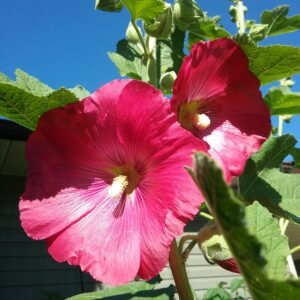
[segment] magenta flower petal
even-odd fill
[[[173,97],[171,101],[172,109],[177,115],[179,121],[183,127],[191,131],[195,136],[204,140],[209,146],[208,152],[224,167],[225,175],[229,181],[231,175],[236,176],[241,174],[247,160],[254,152],[258,150],[270,133],[271,128],[269,111],[262,98],[259,88],[259,80],[249,71],[247,58],[238,44],[230,39],[223,38],[218,40],[207,42],[201,42],[193,46],[190,56],[186,57],[184,61],[174,85]]]
[[[191,133],[180,127],[175,116],[169,114],[169,103],[158,90],[143,82],[132,80],[118,80],[104,86],[82,101],[49,111],[41,117],[36,131],[30,136],[27,146],[27,156],[29,164],[29,173],[25,192],[22,196],[19,207],[22,226],[28,235],[36,239],[46,239],[49,253],[58,261],[80,266],[82,270],[89,272],[95,279],[111,284],[122,284],[134,279],[137,275],[144,279],[148,279],[158,274],[167,263],[172,240],[182,232],[185,224],[194,217],[204,199],[183,166],[192,165],[192,155],[195,150],[208,151],[204,141],[196,140]]]

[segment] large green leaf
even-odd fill
[[[286,242],[280,235],[277,223],[267,211],[257,203],[246,209],[234,195],[233,191],[226,185],[222,172],[211,159],[201,153],[195,155],[195,167],[190,173],[204,195],[213,215],[229,246],[240,268],[242,274],[248,286],[250,292],[254,300],[270,300],[297,299],[300,292],[300,282],[289,280],[285,281],[276,279],[282,277],[285,272],[282,268],[282,261],[283,257],[286,253]],[[276,257],[280,262],[276,267]],[[254,224],[257,228],[253,229]]]
[[[289,10],[289,6],[287,5],[283,5],[276,7],[273,9],[264,11],[261,17],[261,23],[264,24],[268,25],[268,28],[266,32],[266,36],[269,36],[282,34],[295,31],[300,29],[300,15],[293,16],[288,18],[287,15]]]
[[[45,112],[53,108],[65,105],[65,104],[73,102],[77,100],[76,96],[72,93],[64,89],[57,90],[45,97],[40,97],[26,91],[18,87],[13,85],[0,83],[0,115],[10,119],[15,122],[32,130],[34,130],[37,124],[39,117]]]
[[[139,19],[141,19],[147,23],[149,23],[154,20],[157,16],[163,12],[165,8],[165,4],[163,0],[122,0],[123,3],[129,11],[131,15],[134,20]]]
[[[147,68],[144,62],[142,50],[140,49],[138,45],[131,43],[124,39],[117,42],[116,53],[112,52],[109,52],[108,55],[117,68],[121,76],[128,76],[135,79],[141,79],[144,81],[148,81],[148,75]]]
[[[279,87],[271,88],[264,98],[271,111],[272,115],[291,115],[300,114],[300,93],[293,93],[288,87],[282,86],[283,87]]]
[[[249,202],[256,200],[268,208],[275,214],[286,218],[296,223],[300,224],[300,174],[283,174],[279,169],[281,163],[286,156],[290,154],[296,142],[295,138],[290,135],[285,135],[280,137],[271,137],[264,143],[260,151],[253,155],[247,162],[244,172],[240,178],[240,191],[243,198]]]
[[[16,77],[16,81],[12,80],[4,74],[0,73],[0,83],[5,83],[13,85],[36,96],[46,96],[53,92],[54,90],[50,87],[47,85],[43,83],[38,79],[34,77],[19,69],[16,69],[15,73]]]
[[[243,50],[248,57],[250,70],[260,79],[262,85],[284,78],[289,77],[295,74],[300,73],[300,48],[296,47],[279,45],[275,45],[263,47],[264,46],[258,46],[254,43],[249,40],[245,35],[236,39],[240,43]]]
[[[256,237],[262,246],[262,251],[263,255],[266,259],[266,263],[265,270],[269,278],[285,279],[287,274],[287,261],[286,259],[289,254],[288,240],[286,236],[282,236],[277,219],[273,218],[271,213],[257,202],[254,203],[245,208],[245,217],[247,228],[250,234]]]
[[[169,286],[168,288],[154,289],[155,285],[148,282],[142,281],[134,282],[129,284],[114,288],[104,290],[90,293],[86,293],[67,298],[67,300],[92,300],[105,299],[132,300],[130,299],[137,300],[151,299],[162,300],[166,300],[173,299],[173,297],[175,290],[173,286]]]

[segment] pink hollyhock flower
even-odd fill
[[[192,179],[184,169],[184,165],[192,165],[192,153],[194,149],[207,150],[201,140],[196,146],[194,137],[188,132],[182,129],[173,116],[169,114],[169,103],[158,90],[143,82],[132,80],[117,80],[104,86],[82,101],[49,111],[41,117],[37,129],[30,137],[26,149],[29,166],[29,174],[25,192],[22,196],[19,207],[22,226],[28,235],[35,239],[46,239],[49,253],[59,262],[67,261],[70,265],[79,265],[81,269],[88,272],[96,279],[109,284],[123,284],[139,276],[144,279],[150,279],[163,269],[168,260],[170,246],[173,239],[182,233],[184,225],[196,214],[203,199]]]
[[[172,110],[176,113],[181,126],[189,130],[197,137],[204,140],[208,146],[210,155],[222,165],[225,171],[226,178],[230,181],[231,175],[236,176],[241,174],[247,160],[254,152],[258,150],[270,133],[271,128],[269,111],[262,98],[259,88],[260,82],[248,69],[248,60],[239,45],[230,39],[225,38],[207,42],[201,42],[193,46],[190,55],[184,61],[174,85],[173,94],[171,101]]]

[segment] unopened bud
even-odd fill
[[[96,0],[95,7],[97,9],[110,12],[120,12],[122,9],[123,5],[121,0]]]
[[[130,21],[126,31],[126,39],[130,42],[135,44],[139,43],[139,37],[137,33],[135,28],[134,27]],[[140,28],[137,29],[140,31],[141,35],[142,34]]]
[[[152,23],[144,23],[144,28],[147,34],[154,37],[159,38],[166,38],[171,34],[174,29],[173,18],[173,12],[171,6],[166,4],[166,8],[163,13],[162,13],[155,19],[154,19]]]
[[[162,75],[160,79],[160,86],[163,91],[171,91],[173,88],[174,82],[177,76],[175,72],[173,71],[169,72],[168,72]]]
[[[228,245],[223,236],[219,234],[218,229],[216,225],[211,223],[206,226],[202,228],[198,235],[198,244],[204,255],[207,259],[209,261],[217,264],[223,268],[232,272],[240,273],[239,269],[235,260],[233,257]]]
[[[174,21],[177,26],[182,30],[187,30],[189,26],[190,25],[196,22],[202,17],[204,16],[203,12],[202,11],[197,4],[197,2],[193,0],[176,0],[175,4],[174,5]]]

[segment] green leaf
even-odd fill
[[[232,298],[231,296],[224,288],[220,287],[218,288],[212,288],[208,289],[204,297],[204,300],[232,300]]]
[[[4,83],[12,85],[31,93],[32,94],[36,96],[46,96],[53,92],[54,90],[47,85],[41,82],[41,81],[34,77],[19,69],[16,69],[15,73],[16,77],[16,80],[14,81],[4,74],[0,73],[0,83]]]
[[[300,114],[300,93],[293,93],[288,87],[282,86],[283,87],[279,87],[271,88],[264,98],[271,111],[272,115],[291,115]]]
[[[162,40],[163,39],[157,40],[157,52],[156,54],[161,74],[161,75],[167,72],[174,71],[178,73],[179,70],[183,61],[184,55],[183,48],[184,50],[184,43],[185,33],[176,27],[173,33],[170,38]]]
[[[160,14],[164,11],[165,7],[165,2],[162,0],[146,0],[148,1],[142,0],[122,0],[123,3],[129,11],[131,15],[134,20],[141,19],[146,22],[150,23]]]
[[[300,224],[300,176],[297,174],[283,174],[279,169],[281,163],[286,156],[290,154],[296,143],[296,141],[294,137],[290,135],[286,135],[279,137],[271,137],[264,143],[260,151],[253,155],[247,162],[244,172],[240,177],[240,190],[241,194],[247,202],[250,202],[256,200],[269,209],[273,213],[277,215],[282,216],[296,223]]]
[[[67,89],[77,97],[75,98],[82,99],[90,95],[90,92],[84,88],[84,87],[80,85],[77,85],[73,88],[72,88]]]
[[[19,88],[36,96],[47,96],[56,91],[50,87],[42,82],[38,79],[21,70],[22,69],[16,69],[15,73],[16,77],[15,81],[11,79],[3,73],[0,73],[0,83],[10,84],[11,85]],[[91,94],[82,86],[78,85],[73,88],[67,89],[72,93],[79,99],[83,98]]]
[[[230,33],[225,30],[222,26],[218,25],[214,18],[215,17],[211,18],[205,15],[201,18],[198,21],[193,24],[189,26],[188,31],[189,31],[195,35],[198,36],[199,40],[203,40],[203,38],[210,39],[214,39],[224,37],[229,37]]]
[[[236,292],[238,289],[243,287],[244,285],[244,280],[240,278],[237,278],[233,279],[230,283],[230,289],[232,293]]]
[[[73,102],[77,100],[75,96],[70,92],[64,89],[56,91],[45,97],[39,97],[28,92],[27,92],[20,88],[12,85],[0,83],[0,115],[10,119],[15,122],[32,130],[34,130],[37,124],[39,117],[45,112],[53,108],[61,106],[65,104]]]
[[[147,70],[146,66],[143,64],[142,60],[138,58],[134,58],[133,60],[129,60],[117,53],[109,52],[108,55],[117,68],[121,76],[127,76],[136,79],[141,79],[145,81],[148,81],[148,77]]]
[[[16,69],[15,73],[16,75],[16,85],[20,88],[31,93],[36,96],[46,96],[53,92],[54,90],[47,85],[41,82],[41,81],[34,77],[19,69]]]
[[[128,76],[135,79],[141,79],[147,82],[148,78],[147,68],[143,60],[143,53],[139,46],[135,44],[131,43],[124,39],[118,42],[116,49],[117,53],[112,52],[108,52],[108,55],[117,68],[121,76]]]
[[[284,78],[289,77],[295,74],[300,73],[300,48],[296,47],[279,45],[274,45],[265,47],[259,46],[249,40],[245,35],[236,39],[241,45],[242,48],[249,60],[249,67],[252,72],[260,79],[262,85]]]
[[[114,288],[104,290],[90,293],[86,293],[67,298],[67,300],[90,300],[107,299],[130,300],[128,299],[139,300],[150,299],[163,300],[167,300],[172,299],[174,294],[175,290],[173,286],[169,286],[168,288],[154,289],[155,285],[144,281],[139,281],[137,282],[133,282],[129,284]]]
[[[9,78],[9,77],[4,74],[0,72],[0,83],[4,83],[14,85],[14,81]]]
[[[278,237],[278,224],[271,220],[272,216],[267,211],[257,203],[246,209],[234,195],[233,191],[226,185],[222,172],[211,159],[203,154],[199,153],[195,157],[195,166],[193,171],[189,170],[192,176],[204,195],[212,213],[230,248],[238,264],[251,294],[254,300],[259,300],[270,299],[274,300],[291,299],[297,299],[300,292],[300,282],[291,280],[283,281],[273,278],[279,275],[277,271],[274,275],[271,271],[275,265],[275,256],[279,257],[280,261],[284,254],[276,251],[277,245],[282,243],[280,234]],[[255,224],[262,230],[255,230],[256,235],[253,234],[250,224]],[[267,244],[271,245],[272,251],[271,254],[268,249],[263,246]],[[268,222],[269,226],[263,228],[263,222]],[[259,243],[264,239],[264,244]],[[257,220],[253,220],[256,214]],[[282,268],[278,265],[278,271]],[[274,238],[274,243],[270,241]],[[268,274],[273,276],[268,278]],[[273,230],[276,226],[276,231]]]
[[[253,40],[257,42],[263,40],[266,36],[266,34],[268,29],[268,25],[264,24],[252,24],[249,30],[249,35]]]
[[[286,259],[289,254],[288,240],[286,236],[282,236],[277,219],[273,218],[272,214],[268,210],[262,206],[258,202],[254,202],[253,204],[245,208],[245,218],[248,230],[251,235],[255,236],[262,246],[262,252],[267,261],[266,267],[265,267],[267,276],[270,278],[280,279],[285,280],[287,273],[287,261]]]
[[[289,6],[287,5],[281,5],[269,11],[269,10],[264,11],[261,17],[261,23],[268,25],[268,29],[266,33],[267,36],[271,36],[276,35],[292,32],[300,29],[300,15],[292,16],[294,17],[287,18],[287,15],[289,10]]]
[[[300,148],[293,148],[291,152],[291,156],[292,155],[295,162],[295,167],[300,168]]]
[[[109,12],[119,12],[122,10],[123,6],[122,1],[120,0],[96,0],[95,7],[97,9]]]

